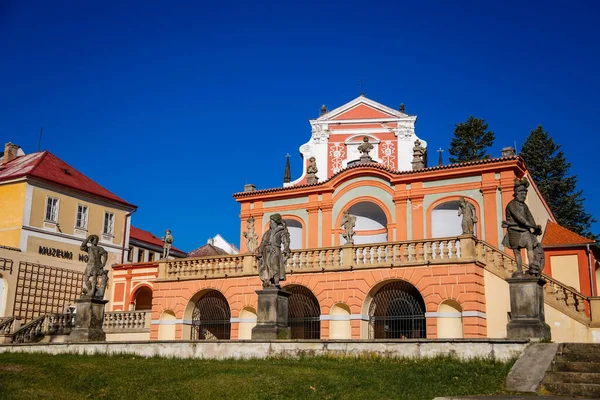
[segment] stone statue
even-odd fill
[[[319,171],[318,170],[316,163],[316,158],[314,157],[310,157],[309,160],[309,164],[307,167],[307,184],[313,184],[318,182],[318,178],[315,174]]]
[[[413,153],[413,158],[412,162],[413,170],[417,170],[420,169],[425,168],[425,160],[426,148],[421,145],[421,141],[418,139],[414,142]]]
[[[174,240],[171,234],[171,230],[167,229],[165,233],[165,236],[162,237],[162,241],[164,242],[163,253],[162,258],[166,260],[169,256],[170,250],[172,246],[172,244]]]
[[[462,234],[474,234],[474,224],[478,222],[478,219],[476,215],[476,210],[474,205],[469,202],[462,196],[459,201],[459,205],[458,216],[462,216]]]
[[[99,241],[98,235],[89,235],[83,242],[80,249],[88,254],[88,262],[84,273],[83,282],[83,288],[82,292],[83,296],[102,299],[105,291],[108,279],[108,271],[104,269],[108,258],[108,254],[106,250],[98,245]],[[98,284],[98,278],[101,277],[100,284]]]
[[[247,224],[246,231],[242,233],[246,239],[246,246],[248,251],[251,252],[255,251],[258,244],[258,236],[255,232],[254,224],[255,220],[253,216],[251,216],[246,220]]]
[[[513,272],[513,277],[518,277],[523,275],[522,264],[522,259],[520,249],[526,248],[529,264],[529,274],[533,276],[540,276],[544,267],[545,258],[543,249],[536,237],[542,234],[541,226],[537,225],[528,207],[525,203],[529,184],[527,178],[516,179],[514,183],[514,199],[509,202],[506,207],[505,214],[506,220],[502,222],[502,227],[508,229],[502,243],[504,246],[513,250],[517,264],[517,271]]]
[[[280,282],[286,280],[286,275],[285,271],[286,263],[290,255],[290,236],[286,225],[280,214],[274,214],[270,216],[269,229],[264,233],[261,243],[257,250],[258,272],[264,288],[275,287],[280,289]]]
[[[361,163],[368,162],[373,162],[372,158],[371,158],[368,153],[375,147],[370,143],[369,142],[369,137],[365,136],[363,138],[363,142],[362,144],[358,146],[357,150],[361,153],[360,157],[360,161]]]
[[[353,236],[355,235],[354,228],[356,224],[356,217],[349,214],[349,212],[345,211],[342,218],[341,225],[344,229],[344,233],[343,231],[342,236],[346,241],[345,245],[346,244],[354,244]]]

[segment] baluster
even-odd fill
[[[457,251],[456,242],[455,240],[451,240],[450,243],[450,250],[451,254],[450,258],[455,259],[457,258]]]
[[[417,260],[420,261],[424,261],[424,257],[425,253],[424,244],[422,243],[417,243],[416,248],[417,246]]]
[[[432,260],[433,258],[433,251],[434,243],[436,247],[438,245],[437,242],[426,242],[424,245],[426,246],[426,260]]]
[[[341,264],[342,253],[341,255],[342,250],[338,248],[335,248],[333,251],[333,262],[335,267],[339,267]]]

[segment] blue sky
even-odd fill
[[[415,131],[433,149],[449,147],[454,125],[472,115],[486,120],[497,138],[491,153],[498,156],[502,147],[516,143],[518,148],[531,130],[541,123],[566,154],[586,199],[586,210],[600,220],[599,193],[596,176],[600,72],[600,7],[594,1],[488,2],[475,1],[371,2],[274,2],[108,1],[102,2],[5,0],[0,3],[0,142],[15,141],[27,152],[37,151],[39,128],[44,127],[42,146],[138,207],[133,224],[159,235],[172,228],[176,246],[189,252],[217,233],[239,245],[239,206],[231,196],[249,182],[263,188],[281,186],[286,152],[292,154],[292,179],[301,174],[298,148],[310,138],[308,119],[317,117],[322,103],[332,110],[360,94],[359,80],[364,79],[366,96],[394,108],[403,101],[409,113],[419,115]]]

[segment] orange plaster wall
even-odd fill
[[[362,314],[365,300],[374,287],[383,282],[400,279],[412,283],[420,292],[424,299],[427,312],[437,312],[440,303],[449,299],[457,301],[464,311],[477,311],[486,313],[483,268],[469,264],[443,266],[364,270],[288,275],[285,285],[303,285],[311,290],[319,302],[322,315],[329,315],[332,307],[336,304],[341,303],[349,307],[352,314]],[[232,318],[238,317],[244,307],[257,308],[257,297],[255,290],[262,286],[258,277],[205,280],[195,280],[175,282],[155,282],[152,319],[159,319],[163,311],[170,310],[174,312],[177,319],[185,319],[184,311],[193,296],[204,289],[217,289],[228,299]],[[486,319],[477,317],[464,318],[464,334],[465,338],[486,337]],[[428,318],[428,338],[437,338],[437,323],[435,318]],[[355,340],[360,338],[360,320],[351,320],[352,336]],[[237,324],[232,323],[231,339],[237,339]],[[150,339],[158,339],[158,326],[153,326]],[[325,340],[328,334],[328,324],[322,324],[322,336]],[[176,338],[181,339],[181,328]]]

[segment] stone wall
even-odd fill
[[[282,341],[272,342],[218,341],[196,342],[187,341],[115,342],[83,344],[65,343],[50,344],[0,345],[0,353],[11,352],[58,354],[130,354],[145,357],[156,356],[178,358],[221,359],[232,358],[236,359],[278,357],[296,357],[304,355],[325,356],[347,356],[352,357],[371,356],[421,358],[440,356],[454,356],[461,359],[469,359],[477,357],[490,357],[504,361],[518,357],[529,344],[525,341],[487,340],[465,340],[442,340],[436,341],[414,340],[392,341]]]

